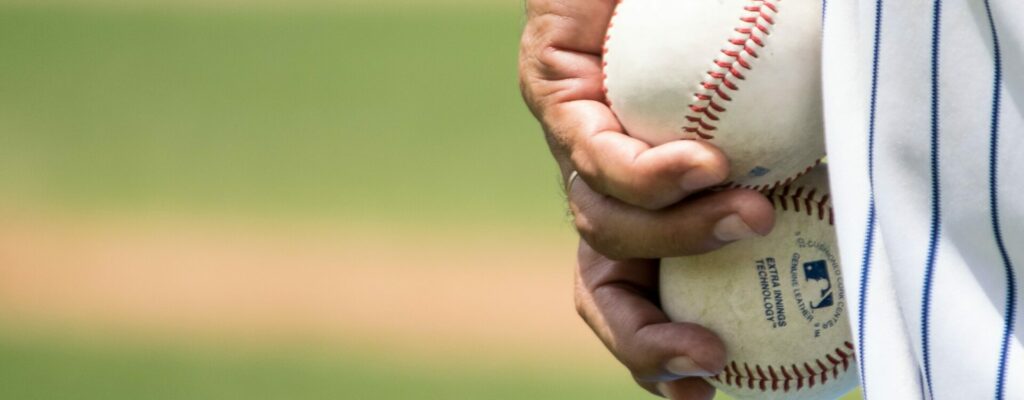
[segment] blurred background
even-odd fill
[[[519,99],[516,75],[517,46],[523,7],[520,0],[1,0],[0,5],[0,385],[5,399],[612,399],[646,398],[574,314],[571,291],[575,236],[567,220],[558,176],[539,129]]]

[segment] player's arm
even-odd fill
[[[654,148],[626,135],[604,100],[602,89],[601,51],[605,33],[615,2],[611,0],[528,0],[528,19],[522,39],[520,57],[520,81],[524,99],[543,127],[550,148],[565,178],[575,169],[581,176],[568,195],[577,228],[583,238],[601,253],[617,259],[663,257],[707,252],[733,241],[765,234],[771,230],[773,212],[767,200],[756,192],[737,190],[703,195],[696,199],[686,199],[692,194],[722,182],[728,175],[728,162],[723,154],[712,145],[697,141],[675,141]]]

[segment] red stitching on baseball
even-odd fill
[[[730,181],[716,187],[716,189],[749,189],[763,192],[775,188],[788,185],[798,178],[806,174],[822,163],[820,159],[812,165],[808,167],[799,173],[785,179],[777,181],[773,183],[761,185],[741,185]]]
[[[612,107],[612,103],[608,95],[608,89],[607,84],[608,76],[606,71],[608,64],[606,60],[606,57],[608,53],[608,48],[607,44],[611,37],[610,32],[614,24],[615,17],[619,14],[617,9],[619,5],[623,0],[616,0],[611,17],[609,20],[602,48],[602,91],[604,95],[604,101],[609,107]]]
[[[827,353],[821,358],[802,364],[807,374],[802,374],[798,366],[765,366],[754,364],[752,371],[750,365],[744,363],[744,372],[740,370],[735,361],[730,362],[721,373],[711,378],[716,381],[727,385],[746,389],[777,392],[777,391],[788,392],[792,390],[800,390],[827,383],[831,374],[832,379],[837,379],[840,373],[847,371],[854,356],[852,352],[845,351],[841,348],[837,348],[833,352]],[[845,341],[843,345],[849,350],[853,349],[853,344]],[[774,373],[777,368],[781,374]],[[828,366],[822,359],[828,360]],[[768,376],[763,372],[767,368]]]
[[[810,216],[829,223],[829,225],[834,225],[834,217],[833,210],[830,203],[830,194],[824,194],[819,196],[817,191],[813,189],[806,192],[804,187],[794,187],[787,184],[770,189],[765,194],[775,208],[784,211],[802,212]]]
[[[717,129],[714,123],[720,120],[719,116],[709,113],[709,109],[723,114],[726,110],[716,99],[725,102],[733,101],[726,89],[735,92],[741,90],[736,83],[728,80],[726,73],[739,80],[746,79],[740,69],[752,70],[752,66],[748,58],[759,58],[755,48],[765,46],[765,39],[770,33],[770,26],[775,25],[775,14],[779,11],[775,3],[782,0],[750,0],[750,4],[743,7],[744,14],[739,19],[744,25],[733,28],[740,36],[727,39],[728,47],[721,49],[721,55],[712,61],[722,71],[709,71],[699,85],[705,90],[694,94],[694,99],[688,108],[691,113],[686,119],[687,123],[681,130],[706,140],[715,139],[711,132]],[[609,23],[602,50],[602,58],[608,54],[608,42],[611,38],[610,30],[614,25],[614,19],[618,15],[617,9],[623,0],[617,0]],[[612,102],[608,95],[607,61],[602,59],[602,90],[607,105],[612,108]]]

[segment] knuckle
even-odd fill
[[[599,217],[595,217],[588,212],[585,207],[575,214],[574,224],[577,231],[581,238],[597,252],[609,258],[613,254],[608,254],[617,248],[616,244],[618,241],[614,238],[614,232],[604,229]]]
[[[657,208],[660,196],[653,190],[646,189],[645,184],[641,183],[639,179],[631,178],[600,173],[596,179],[602,187],[604,193],[627,204],[647,209],[652,209]]]
[[[603,206],[609,200],[608,196],[592,193],[592,196],[585,196],[578,193],[570,198],[570,206],[573,213],[573,224],[578,234],[593,250],[607,258],[614,260],[628,259],[627,241],[623,239],[622,227],[609,219],[613,216],[609,214],[615,211]]]
[[[586,212],[582,212],[575,213],[574,224],[576,229],[579,234],[586,242],[592,246],[595,246],[595,242],[603,241],[602,235],[600,229],[598,229],[594,219],[589,217]]]
[[[600,218],[588,218],[585,213],[581,213],[582,218],[576,218],[575,222],[577,231],[582,239],[595,251],[599,254],[611,260],[623,260],[629,258],[628,253],[623,240],[618,235],[617,229],[604,229],[605,224],[599,222]]]
[[[588,321],[588,317],[586,305],[586,301],[584,300],[584,296],[581,294],[579,289],[576,289],[574,297],[574,304],[575,310],[578,316],[586,322]]]
[[[690,163],[696,166],[705,165],[716,165],[720,163],[720,158],[717,153],[708,149],[698,147],[689,152]]]
[[[644,366],[641,361],[637,360],[638,356],[629,352],[624,352],[620,351],[619,356],[619,360],[627,369],[634,378],[639,382],[649,382],[660,375],[656,372],[652,371],[651,367]]]
[[[576,171],[580,174],[580,177],[589,182],[599,182],[603,180],[602,173],[595,167],[591,161],[592,159],[585,149],[581,148],[582,146],[570,146],[570,143],[566,142],[562,142],[561,144],[570,150],[569,158]],[[567,138],[559,138],[564,140]],[[562,135],[565,136],[572,136],[570,135]]]
[[[655,210],[663,208],[671,203],[680,190],[666,183],[671,180],[671,172],[665,169],[657,169],[644,164],[632,163],[628,169],[622,169],[628,172],[619,176],[618,182],[616,182],[618,197],[625,202],[649,210]]]
[[[693,161],[695,168],[701,168],[714,175],[718,182],[722,182],[726,180],[730,173],[730,166],[728,160],[713,153],[709,152],[703,152]]]
[[[597,234],[591,239],[587,240],[595,250],[601,254],[606,258],[615,261],[622,261],[630,258],[627,249],[624,245],[623,242],[616,237],[606,234]]]
[[[666,395],[662,393],[658,386],[658,384],[650,381],[646,381],[639,377],[634,374],[633,378],[636,384],[653,395],[662,398],[666,398]]]

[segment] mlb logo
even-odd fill
[[[816,290],[812,290],[812,295],[817,295],[817,298],[811,298],[809,302],[811,308],[816,310],[830,307],[834,305],[833,295],[831,282],[826,261],[822,260],[820,261],[809,262],[804,264],[805,282],[809,283]]]

